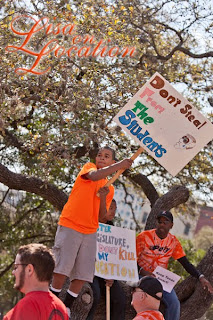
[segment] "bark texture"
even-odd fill
[[[0,164],[0,182],[7,186],[11,189],[20,190],[36,194],[40,196],[51,203],[54,207],[60,211],[62,210],[64,205],[67,201],[68,197],[62,190],[58,189],[55,185],[45,182],[38,178],[34,177],[28,177],[24,175],[15,173],[6,168],[4,165]]]
[[[190,276],[186,280],[182,281],[175,289],[179,299],[181,303],[181,316],[180,320],[190,320],[197,319],[203,316],[206,311],[211,305],[213,302],[213,296],[206,289],[204,290],[198,280]],[[213,286],[213,244],[209,249],[202,261],[198,264],[197,269],[201,271],[210,282]]]

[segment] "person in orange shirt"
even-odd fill
[[[64,301],[65,305],[69,308],[77,297],[84,283],[93,281],[95,267],[96,247],[96,234],[98,227],[98,221],[103,222],[114,195],[114,189],[112,185],[108,188],[104,187],[107,182],[106,177],[121,169],[129,169],[133,162],[130,158],[115,163],[115,151],[109,147],[104,147],[99,150],[96,159],[96,164],[89,162],[84,165],[77,177],[68,200],[63,209],[59,221],[59,225],[56,234],[53,250],[56,260],[56,265],[50,290],[58,296],[60,293],[66,277],[70,277],[71,282]]]
[[[144,276],[149,275],[154,276],[153,272],[158,265],[166,269],[167,269],[168,263],[171,257],[180,262],[187,272],[198,279],[201,283],[204,289],[207,288],[210,293],[213,293],[213,288],[207,279],[189,262],[181,245],[177,238],[169,232],[173,225],[173,217],[170,211],[163,211],[158,214],[157,219],[157,228],[155,229],[143,231],[137,236],[136,241],[137,260],[139,268],[139,275]],[[163,301],[166,307],[165,318],[167,320],[179,320],[180,316],[180,303],[173,288],[173,290],[169,293],[163,290]]]
[[[151,276],[144,276],[138,283],[130,285],[134,288],[132,292],[132,301],[131,303],[137,313],[136,317],[132,320],[164,320],[164,318],[161,312],[159,311],[160,301],[162,298],[163,288],[160,282],[155,278]]]
[[[67,310],[62,301],[51,292],[49,290],[49,284],[51,280],[55,264],[53,255],[50,249],[41,244],[32,243],[32,244],[25,245],[20,247],[16,256],[14,266],[12,273],[15,277],[15,281],[14,288],[26,295],[19,301],[14,308],[9,311],[2,320],[59,320],[61,319],[68,320]]]

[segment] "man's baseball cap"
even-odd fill
[[[161,218],[159,217],[164,217],[168,220],[173,223],[173,216],[171,212],[169,211],[164,211],[160,212],[157,216],[157,219]]]
[[[137,282],[135,283],[128,283],[131,287],[135,288],[139,288],[146,293],[151,296],[158,300],[161,300],[161,297],[159,297],[158,298],[157,293],[163,293],[163,289],[162,285],[159,280],[151,276],[146,276],[142,278]]]

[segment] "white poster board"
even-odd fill
[[[155,73],[151,78],[129,101],[114,118],[113,120],[126,132],[172,175],[175,176],[207,143],[213,139],[213,124],[208,120],[188,101],[165,80],[159,73]]]
[[[117,227],[101,223],[99,223],[99,228],[97,232],[97,247],[96,254],[95,275],[102,278],[107,279],[119,280],[128,281],[138,281],[137,259],[136,256],[136,236],[135,231],[127,229]]]
[[[181,277],[176,274],[166,269],[159,266],[157,266],[153,273],[156,277],[161,283],[163,287],[163,290],[168,292],[170,293],[178,281],[179,281],[180,278]]]

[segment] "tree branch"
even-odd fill
[[[27,177],[21,174],[18,174],[11,171],[7,169],[4,165],[0,164],[0,182],[9,187],[10,189],[21,190],[39,195],[40,196],[51,203],[56,208],[61,211],[62,210],[64,205],[67,201],[68,197],[62,190],[58,189],[55,185],[45,182],[38,178],[34,177]]]
[[[4,139],[6,145],[8,146],[12,146],[17,148],[23,152],[24,152],[28,151],[24,146],[24,144],[17,139],[13,134],[9,132],[10,131],[4,128],[0,128],[0,133]],[[28,152],[29,156],[33,157],[32,156],[29,152]]]
[[[174,54],[177,50],[178,51],[182,52],[189,56],[193,58],[200,59],[204,58],[213,57],[213,51],[211,51],[199,54],[196,54],[192,52],[188,49],[183,47],[179,44],[171,50],[171,51],[168,55],[164,56],[157,54],[156,58],[160,60],[166,61],[170,59]]]
[[[3,277],[6,272],[9,271],[12,266],[14,262],[14,261],[8,265],[4,268],[5,269],[1,271],[0,274],[0,278]]]
[[[149,179],[144,175],[139,173],[137,174],[131,174],[131,172],[127,170],[127,171],[124,172],[124,176],[128,177],[129,180],[138,186],[140,186],[143,190],[143,191],[150,202],[151,206],[152,207],[155,203],[159,197],[159,196],[155,188]]]
[[[213,302],[213,297],[208,291],[203,289],[200,283],[197,282],[199,281],[190,275],[188,278],[175,287],[176,292],[181,303],[181,315],[180,320],[195,320],[194,316],[196,313],[196,318],[202,317],[203,315]],[[197,267],[199,271],[203,273],[213,286],[213,246],[211,246],[205,256],[202,260]]]
[[[181,204],[186,202],[188,200],[189,196],[189,190],[184,186],[176,186],[171,189],[171,190],[161,197],[157,199],[148,217],[145,229],[146,230],[152,229],[156,227],[156,220],[157,214],[161,211],[168,210]]]
[[[10,188],[8,188],[8,189],[4,195],[2,201],[0,202],[0,206],[3,204],[10,190]]]
[[[42,202],[37,206],[28,210],[24,212],[25,213],[21,215],[17,221],[13,223],[11,227],[15,227],[23,221],[27,216],[28,215],[31,213],[38,211],[39,207],[40,209],[44,203],[44,201],[40,201]]]

